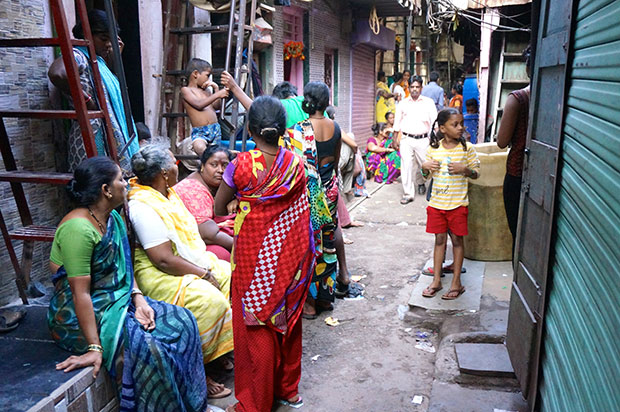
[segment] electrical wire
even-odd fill
[[[429,1],[426,19],[427,24],[431,31],[442,33],[444,24],[448,21],[454,21],[455,17],[460,15],[471,23],[479,27],[488,26],[499,32],[510,32],[521,31],[528,32],[532,30],[524,26],[517,27],[499,24],[490,24],[468,10],[459,10],[451,3],[445,0],[436,0],[434,1]],[[509,17],[499,12],[500,17],[508,18]],[[479,4],[483,4],[475,0],[472,0]],[[433,11],[434,7],[435,2],[436,12]]]

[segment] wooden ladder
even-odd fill
[[[183,110],[180,95],[180,89],[184,86],[186,81],[183,66],[188,59],[187,53],[191,35],[227,33],[227,44],[224,68],[213,68],[213,74],[218,75],[225,71],[230,71],[233,55],[235,60],[232,74],[236,82],[240,85],[241,74],[248,73],[248,79],[245,90],[249,95],[251,86],[251,61],[253,49],[252,33],[254,24],[257,5],[256,0],[231,0],[231,5],[229,13],[229,24],[223,25],[214,25],[192,26],[189,18],[192,5],[186,0],[165,0],[166,11],[164,29],[164,53],[171,52],[176,41],[176,49],[172,58],[165,58],[162,74],[160,112],[160,116],[158,124],[158,135],[167,135],[171,142],[172,147],[185,138],[185,119],[187,115]],[[239,101],[233,97],[228,105],[224,101],[219,112],[220,120],[227,124],[232,131],[230,136],[229,145],[233,150],[236,144],[235,140],[239,115]],[[242,68],[243,52],[247,48],[248,64],[248,69]],[[247,3],[250,3],[249,24],[246,24],[246,13]],[[244,151],[248,132],[244,129],[242,145]],[[250,34],[246,45],[246,33]],[[166,118],[166,126],[162,123]],[[235,14],[239,16],[235,21]],[[179,124],[179,119],[184,119]]]
[[[53,38],[28,38],[0,39],[0,47],[60,47],[75,110],[43,110],[21,109],[0,111],[0,150],[6,171],[0,171],[0,181],[9,182],[21,221],[22,227],[9,231],[3,216],[0,210],[0,227],[15,274],[18,292],[23,303],[28,305],[27,292],[32,264],[34,242],[39,241],[52,242],[56,228],[35,225],[23,187],[23,183],[57,185],[65,185],[72,179],[72,174],[68,173],[27,171],[19,169],[13,154],[9,138],[4,122],[4,118],[55,119],[73,119],[78,121],[81,130],[85,148],[88,157],[98,156],[93,130],[89,120],[102,117],[105,126],[107,147],[111,158],[117,162],[116,144],[113,138],[113,131],[107,106],[88,19],[86,6],[84,0],[75,0],[76,9],[83,27],[85,40],[72,39],[61,0],[50,0],[50,7],[57,36]],[[100,105],[100,110],[92,111],[87,110],[85,97],[80,82],[78,69],[72,50],[74,46],[84,46],[88,47],[90,64],[92,69],[97,101],[105,103]],[[23,241],[22,256],[21,263],[18,258],[13,241]]]

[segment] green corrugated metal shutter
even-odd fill
[[[609,0],[588,1],[580,0],[575,29],[574,48],[562,150],[560,184],[557,198],[555,255],[546,315],[540,396],[540,410],[547,411],[620,411],[620,287],[620,2]]]

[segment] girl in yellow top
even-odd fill
[[[467,235],[468,195],[468,178],[475,179],[479,177],[479,160],[473,145],[465,140],[462,134],[465,130],[462,114],[454,107],[440,111],[435,122],[439,130],[433,126],[425,161],[422,166],[422,176],[433,178],[432,192],[427,210],[427,233],[435,233],[434,259],[434,277],[432,282],[423,292],[423,297],[434,297],[442,288],[441,282],[442,268],[446,246],[448,230],[452,241],[454,258],[452,283],[448,292],[442,295],[442,299],[451,300],[458,298],[465,290],[460,281],[461,270],[464,256],[463,236]]]

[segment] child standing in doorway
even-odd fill
[[[221,129],[215,112],[221,105],[221,99],[228,96],[228,89],[224,89],[220,90],[217,84],[209,80],[212,70],[212,66],[204,60],[196,58],[192,58],[188,63],[186,70],[188,81],[188,86],[181,88],[181,95],[185,109],[188,114],[192,127],[191,137],[192,141],[192,147],[195,153],[200,157],[208,145],[218,144],[221,140]],[[208,90],[209,86],[213,89],[213,94]]]
[[[452,283],[448,292],[442,295],[442,299],[453,300],[459,297],[465,290],[461,283],[460,276],[464,257],[463,236],[468,234],[467,222],[468,210],[468,178],[475,179],[479,177],[480,163],[476,152],[471,143],[467,142],[463,136],[465,130],[462,113],[454,107],[440,111],[435,122],[438,129],[433,125],[425,162],[423,163],[421,173],[426,178],[433,177],[433,186],[427,212],[427,233],[435,233],[433,282],[421,293],[425,297],[433,297],[442,289],[441,278],[448,234],[449,232],[452,241],[454,258]]]

